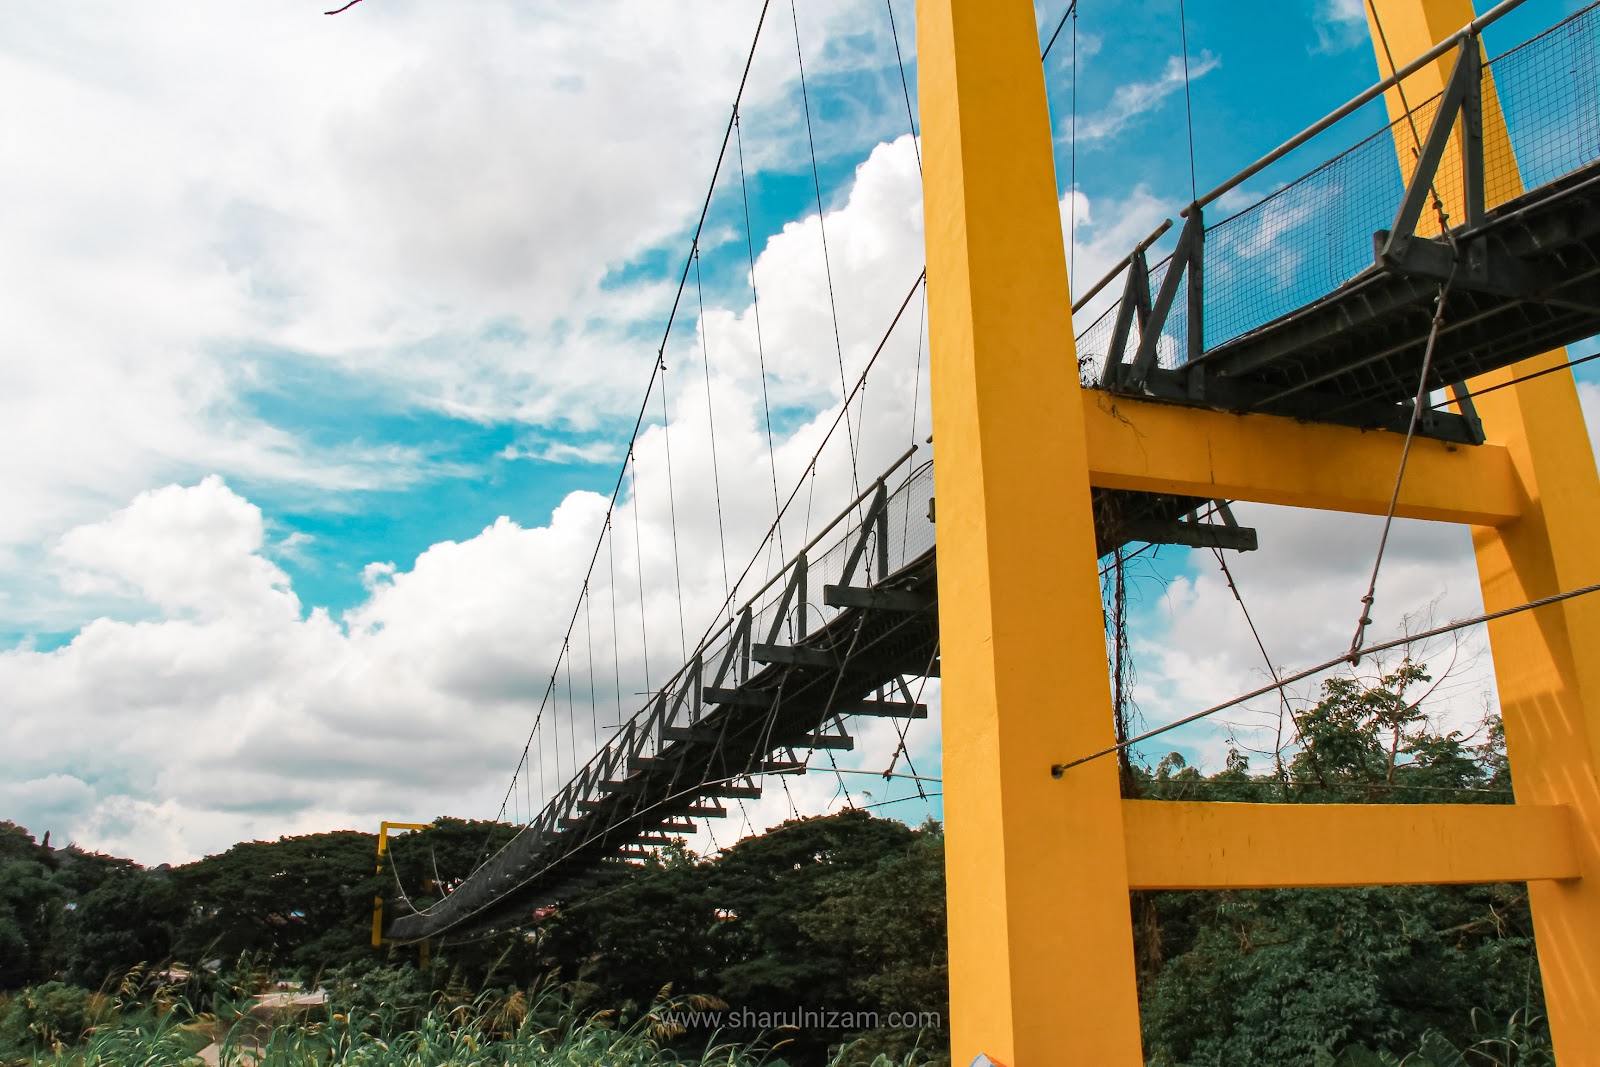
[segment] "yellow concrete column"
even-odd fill
[[[955,1063],[966,1065],[980,1051],[1011,1067],[1081,1064],[1111,1067],[1141,1063],[1124,840],[1115,761],[1095,761],[1057,782],[1049,774],[1052,761],[1105,747],[1113,738],[1087,468],[1085,426],[1077,376],[1047,105],[1032,6],[1027,0],[918,0],[918,30],[938,525],[952,1029]]]
[[[1585,598],[1503,620],[1489,628],[1518,803],[1571,806],[1581,879],[1529,882],[1542,974],[1558,1061],[1564,1065],[1600,1064],[1600,792],[1594,771],[1600,747],[1600,602]],[[1595,531],[1600,529],[1600,484],[1571,373],[1558,372],[1493,393],[1476,401],[1490,441],[1506,446],[1528,499],[1520,518],[1497,527],[1474,527],[1473,535],[1485,605],[1491,611],[1600,580]],[[1401,65],[1473,18],[1469,0],[1376,0],[1369,10],[1381,72],[1391,70],[1382,40]],[[1447,58],[1406,80],[1406,95],[1413,105],[1441,90],[1452,60]],[[1484,124],[1486,158],[1509,152],[1508,134],[1491,94],[1486,94]],[[1560,349],[1471,383],[1477,389],[1566,361]],[[1491,168],[1503,186],[1487,190],[1490,205],[1519,192],[1513,168]],[[1409,173],[1412,145],[1409,132],[1397,133],[1402,170]],[[1446,204],[1454,220],[1463,219],[1461,203]],[[1390,94],[1390,114],[1400,115],[1398,94]],[[1459,167],[1459,157],[1447,156],[1444,165]],[[1445,184],[1459,191],[1459,179]]]

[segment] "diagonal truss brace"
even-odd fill
[[[1459,43],[1456,61],[1436,108],[1433,121],[1390,228],[1374,234],[1375,263],[1381,268],[1395,273],[1451,283],[1460,288],[1513,297],[1535,297],[1553,282],[1474,231],[1485,221],[1487,196],[1484,158],[1483,85],[1485,74],[1478,35],[1468,35]],[[1439,173],[1452,137],[1458,141],[1465,219],[1462,225],[1454,228],[1437,195]],[[1439,215],[1440,236],[1433,238],[1417,236],[1416,229],[1431,196]]]
[[[1203,211],[1197,208],[1190,211],[1164,275],[1161,286],[1152,299],[1149,284],[1149,268],[1145,245],[1137,248],[1128,260],[1127,277],[1100,383],[1103,388],[1125,388],[1140,392],[1157,367],[1160,338],[1178,295],[1179,285],[1187,283],[1186,307],[1188,320],[1185,360],[1192,362],[1204,352],[1204,275],[1203,264],[1205,229]],[[1139,341],[1131,362],[1122,362],[1134,323],[1139,326]]]

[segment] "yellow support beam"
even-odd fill
[[[1404,439],[1402,434],[1310,423],[1264,414],[1239,415],[1117,396],[1085,388],[1081,392],[1092,485],[1106,488],[1249,501],[1335,511],[1383,514],[1389,505]],[[1404,517],[1498,526],[1520,517],[1525,499],[1512,458],[1503,445],[1462,446],[1420,438],[1413,443],[1396,513]]]
[[[1600,784],[1595,776],[1600,753],[1600,602],[1581,598],[1498,621],[1488,627],[1515,791],[1522,802],[1571,807],[1580,879],[1531,883],[1529,889],[1541,973],[1556,1056],[1562,1066],[1600,1064]],[[1492,611],[1600,581],[1600,556],[1593,547],[1600,524],[1600,484],[1572,373],[1563,370],[1479,397],[1477,407],[1490,440],[1506,447],[1529,502],[1516,522],[1475,527],[1473,535],[1485,608]],[[1368,11],[1380,72],[1426,50],[1474,16],[1470,0],[1371,0]],[[1491,84],[1485,86],[1483,129],[1490,206],[1522,191],[1516,168],[1497,164],[1512,159],[1509,135]],[[1386,98],[1393,117],[1441,91],[1454,61],[1450,55],[1414,74]],[[1451,219],[1464,219],[1458,153],[1447,152],[1437,184]],[[1469,383],[1477,390],[1566,362],[1567,352],[1558,349]],[[1409,175],[1415,161],[1409,125],[1395,128],[1401,173]],[[1427,210],[1420,231],[1432,223]]]
[[[1052,154],[1052,141],[1033,8],[1026,0],[918,0],[918,25],[933,419],[937,444],[944,775],[953,1062],[967,1064],[981,1052],[1010,1067],[1080,1064],[1114,1067],[1142,1064],[1121,806],[1115,763],[1101,760],[1061,783],[1048,774],[1050,753],[1094,751],[1113,742],[1084,427],[1073,354],[1069,293]]]
[[[1452,884],[1577,878],[1580,873],[1571,809],[1559,806],[1448,804],[1266,804],[1124,800],[1123,815],[1131,887],[1145,889],[1244,889],[1274,887],[1333,887],[1396,884]]]

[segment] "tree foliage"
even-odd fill
[[[433,970],[419,973],[409,951],[375,950],[367,943],[373,897],[381,894],[390,915],[438,900],[513,835],[515,827],[447,819],[391,839],[385,867],[377,873],[374,836],[346,831],[247,843],[169,872],[75,849],[47,850],[20,827],[0,822],[0,987],[30,986],[8,1009],[18,1034],[67,1033],[76,1025],[77,995],[49,980],[63,976],[92,988],[140,962],[219,959],[250,972],[321,972],[355,1018],[398,1022],[429,1017],[429,1005],[458,1004],[512,985],[555,984],[582,1012],[611,1011],[619,1026],[652,1026],[666,995],[751,1011],[947,1012],[943,833],[935,822],[917,829],[851,809],[828,817],[793,820],[707,858],[673,846],[643,866],[617,866],[523,932],[437,947]],[[1548,1040],[1526,891],[1521,884],[1135,894],[1132,900],[1146,1052],[1151,1066],[1302,1063],[1322,1067],[1440,1067],[1469,1062],[1544,1067]],[[1262,774],[1238,751],[1207,775],[1176,753],[1125,770],[1123,787],[1145,799],[1293,803],[1503,803],[1511,801],[1510,776],[1498,722],[1471,736],[1435,727],[1427,712],[1436,681],[1422,664],[1404,661],[1369,678],[1332,678],[1294,721],[1300,743]],[[886,1053],[897,1062],[920,1037],[925,1048],[946,1038],[845,1023],[788,1033],[787,1063],[824,1063],[828,1049],[850,1041],[849,1061]],[[676,1031],[661,1038],[688,1048],[711,1034]],[[734,1028],[724,1038],[753,1039],[760,1033]]]
[[[374,894],[383,888],[375,873],[375,836],[353,830],[280,839],[276,842],[248,842],[174,871],[180,892],[193,910],[178,939],[178,952],[191,959],[210,957],[232,959],[248,952],[261,961],[283,967],[339,964],[366,951]]]
[[[52,880],[50,870],[35,859],[17,859],[0,868],[0,988],[17,986],[47,977],[52,969],[54,948],[59,936],[63,894]]]
[[[93,989],[115,982],[139,964],[161,962],[171,958],[174,938],[183,917],[183,903],[170,879],[142,871],[127,871],[105,879],[78,900],[67,923],[67,978],[73,982]]]
[[[1313,1062],[1316,1057],[1402,1055],[1431,1033],[1433,1043],[1465,1047],[1475,1039],[1475,1019],[1531,1019],[1542,1015],[1542,999],[1525,886],[1501,884],[1155,894],[1159,943],[1143,950],[1159,956],[1159,965],[1147,971],[1142,1003],[1147,1050],[1153,1064]],[[1325,682],[1318,702],[1297,718],[1304,743],[1288,763],[1286,778],[1250,774],[1248,760],[1234,752],[1223,772],[1203,777],[1174,752],[1143,777],[1144,795],[1157,799],[1266,800],[1306,803],[1506,803],[1512,800],[1502,734],[1495,722],[1478,744],[1454,731],[1441,733],[1431,725],[1422,702],[1432,680],[1426,668],[1408,660],[1368,682],[1342,676]]]
[[[703,861],[677,850],[660,863],[620,872],[562,910],[543,928],[540,942],[546,963],[571,978],[595,1005],[631,1004],[641,1010],[665,982],[677,990],[701,992],[750,1013],[929,1011],[945,1015],[943,850],[936,824],[917,832],[901,823],[851,809],[832,816],[793,820]],[[795,1063],[819,1058],[826,1046],[860,1034],[860,1026],[812,1027],[790,1035]],[[758,1036],[734,1030],[735,1039]]]

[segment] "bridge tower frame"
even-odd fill
[[[1488,627],[1517,802],[1565,806],[1575,817],[1574,844],[1584,878],[1530,881],[1529,891],[1547,1005],[1559,1063],[1600,1063],[1600,787],[1595,770],[1600,756],[1600,605],[1580,600],[1493,622]],[[1474,526],[1472,532],[1485,609],[1493,612],[1596,580],[1595,531],[1600,529],[1600,485],[1573,375],[1566,371],[1515,384],[1479,399],[1478,408],[1491,439],[1509,451],[1527,500],[1520,520],[1500,526]],[[1365,8],[1380,73],[1391,74],[1391,57],[1422,54],[1475,16],[1471,0],[1372,0]],[[1407,99],[1414,104],[1442,92],[1450,76],[1450,57],[1441,57],[1385,94],[1391,118],[1404,117]],[[1508,127],[1488,84],[1482,101],[1485,152],[1511,159]],[[1562,347],[1473,381],[1475,391],[1567,363],[1569,353]],[[1514,167],[1485,174],[1488,202],[1503,202],[1524,191]],[[1416,165],[1412,146],[1397,127],[1395,148],[1406,180]],[[1455,219],[1465,218],[1465,204],[1447,202],[1444,209]],[[1445,163],[1459,166],[1459,152],[1449,152]]]
[[[1575,599],[1493,623],[1489,627],[1518,801],[1513,805],[1285,805],[1121,800],[1113,761],[1090,761],[1054,779],[1050,769],[1113,743],[1090,489],[1099,486],[1377,514],[1388,509],[1401,435],[1171,406],[1081,389],[1078,381],[1047,104],[1032,5],[1021,0],[918,0],[918,41],[937,494],[952,1033],[957,1064],[984,1053],[1009,1066],[1142,1064],[1129,889],[1230,889],[1528,881],[1557,1056],[1564,1065],[1600,1063],[1600,657],[1577,650],[1600,650],[1600,601]],[[1470,448],[1416,441],[1395,514],[1471,525],[1486,609],[1493,611],[1600,580],[1600,560],[1588,546],[1600,522],[1600,485],[1570,372],[1506,388],[1478,402],[1489,442]],[[1374,0],[1395,57],[1414,56],[1471,20],[1470,0]],[[1404,83],[1414,100],[1436,93],[1449,71],[1436,65]],[[1483,386],[1565,361],[1558,350],[1485,378]],[[1505,136],[1504,123],[1485,106],[1485,136]]]

